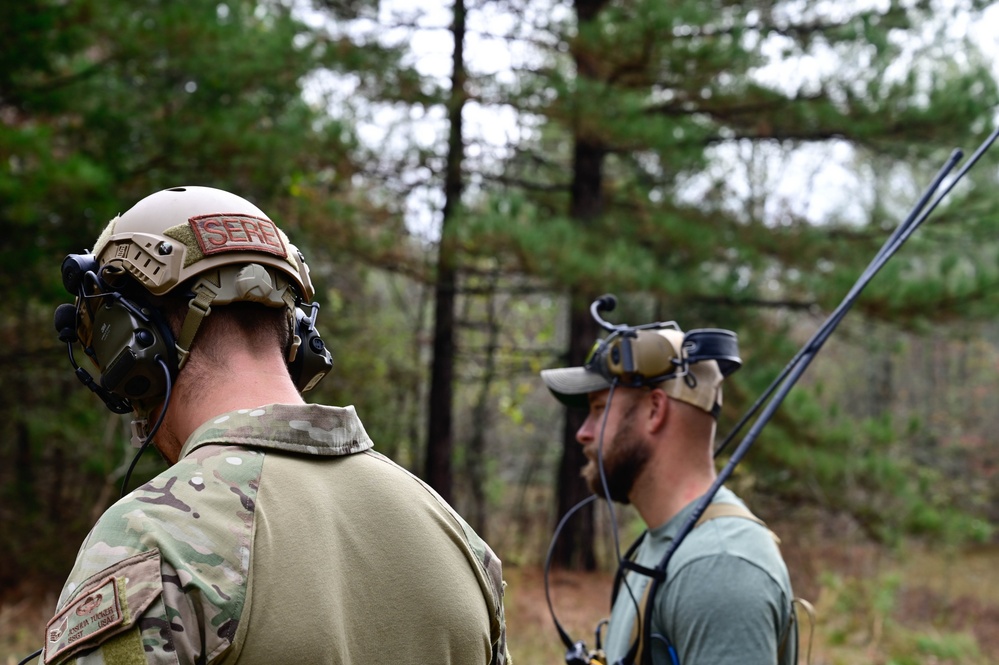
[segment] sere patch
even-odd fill
[[[244,214],[212,214],[196,216],[189,219],[189,223],[203,254],[207,256],[230,251],[260,251],[287,258],[287,251],[284,242],[275,224],[267,219]]]

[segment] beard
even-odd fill
[[[602,457],[606,492],[601,477],[597,458],[590,459],[581,472],[582,477],[586,480],[592,492],[599,496],[608,496],[613,501],[624,504],[630,504],[629,495],[637,477],[644,468],[651,456],[651,446],[637,431],[633,417],[637,404],[626,412],[621,420],[621,426],[615,434],[609,445],[604,444]]]

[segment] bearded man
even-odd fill
[[[721,407],[723,374],[716,359],[685,364],[685,336],[681,330],[665,328],[616,337],[616,344],[633,344],[623,357],[635,357],[634,367],[624,369],[605,339],[586,366],[543,370],[540,376],[554,396],[569,407],[588,408],[588,416],[576,434],[588,461],[582,472],[594,493],[616,503],[633,504],[648,528],[631,550],[631,562],[621,562],[604,646],[605,662],[613,664],[645,663],[679,665],[785,665],[796,662],[797,636],[789,575],[773,535],[733,492],[722,485],[696,528],[678,545],[650,602],[647,596],[651,576],[701,498],[711,487],[717,475],[713,457],[716,420]],[[647,610],[652,612],[649,635],[642,635]]]

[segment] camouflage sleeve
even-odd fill
[[[459,515],[458,519],[473,550],[485,570],[492,594],[493,608],[492,630],[494,638],[491,665],[510,665],[511,661],[507,647],[504,598],[506,582],[502,578],[502,563],[486,542],[479,537]]]
[[[246,597],[256,492],[264,454],[235,447],[204,446],[108,509],[85,541],[59,601],[57,613],[48,624],[42,663],[56,665],[72,658],[87,665],[156,665],[181,662],[211,662],[231,648]]]

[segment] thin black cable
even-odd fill
[[[606,618],[599,621],[595,629],[595,645],[598,650],[602,648],[601,632],[604,626],[609,625],[609,619]]]
[[[160,364],[164,371],[166,384],[166,392],[162,408],[157,419],[134,456],[122,482],[120,493],[120,498],[125,496],[129,480],[134,469],[139,459],[143,453],[149,446],[162,423],[170,403],[172,391],[172,382],[169,368],[167,364],[161,357],[157,356],[156,360]]]
[[[26,665],[33,660],[39,656],[42,652],[44,648],[40,648],[19,662],[18,665]]]
[[[615,551],[615,558],[620,566],[621,554],[616,516],[606,476],[603,459],[604,437],[606,425],[614,394],[618,384],[618,380],[616,376],[610,386],[601,421],[597,450],[598,469],[605,500],[608,508]]]
[[[549,611],[557,630],[566,646],[573,650],[576,646],[562,627],[556,616],[550,596],[549,571],[554,548],[562,530],[570,517],[583,507],[596,500],[598,496],[594,494],[578,503],[565,514],[557,525],[546,556],[544,571],[544,582]],[[616,380],[611,386],[607,401],[605,405],[599,434],[597,454],[599,474],[606,499],[611,512],[610,516],[612,524],[617,524],[610,500],[609,490],[603,466],[603,437],[610,405],[616,384]],[[620,562],[620,553],[619,544],[615,528],[614,533],[615,551]]]
[[[603,461],[604,433],[614,394],[619,382],[619,377],[615,377],[611,384],[605,405],[599,435],[597,456],[598,460],[598,467],[605,500],[608,508],[617,564],[619,572],[624,566],[624,562],[621,554],[617,520],[612,498],[610,493]],[[640,613],[640,603],[628,579],[627,570],[621,577],[621,583],[626,590],[635,610],[636,621]]]
[[[552,604],[550,592],[549,575],[554,549],[560,534],[565,525],[574,514],[587,505],[599,498],[595,494],[587,497],[576,504],[562,516],[556,527],[546,555],[544,567],[544,583],[546,599],[551,617],[562,640],[567,647],[571,649],[575,646],[558,620]]]

